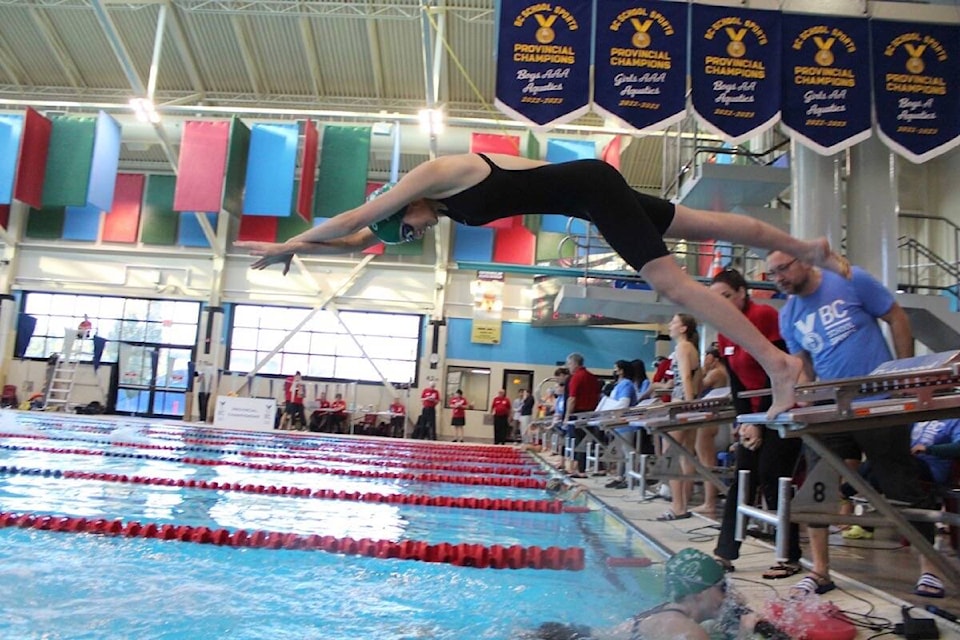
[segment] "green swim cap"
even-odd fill
[[[686,548],[677,553],[668,560],[665,567],[665,594],[671,601],[676,602],[689,595],[699,593],[714,586],[724,578],[724,571],[722,566],[710,556],[693,548]]]
[[[402,220],[407,210],[405,206],[385,219],[369,225],[370,229],[376,237],[386,244],[401,244],[413,240],[411,227],[403,225]],[[371,193],[367,198],[368,202],[385,193],[394,187],[397,183],[388,182]]]

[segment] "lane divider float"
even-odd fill
[[[0,475],[40,476],[49,478],[82,480],[176,487],[270,495],[359,502],[503,511],[556,514],[570,511],[558,500],[531,500],[441,496],[433,496],[422,494],[384,494],[372,492],[353,492],[283,486],[233,482],[224,482],[190,479],[177,479],[112,473],[51,469],[28,468],[0,465]]]
[[[574,547],[564,548],[514,545],[510,547],[464,543],[454,544],[448,543],[430,544],[424,541],[407,540],[400,542],[381,540],[342,538],[315,534],[307,535],[261,530],[254,531],[219,529],[186,525],[147,523],[120,520],[92,519],[31,513],[0,512],[0,528],[10,527],[29,528],[43,531],[81,533],[109,536],[166,540],[225,546],[272,549],[313,550],[386,559],[391,558],[450,564],[467,567],[503,569],[542,569],[580,571],[585,567],[584,548]]]
[[[0,450],[32,451],[58,454],[83,455],[137,459],[172,462],[200,466],[231,466],[262,471],[274,471],[288,473],[311,473],[372,479],[398,479],[419,482],[434,482],[466,485],[508,487],[528,489],[546,489],[546,482],[538,479],[518,477],[490,477],[462,476],[426,473],[374,471],[328,467],[311,467],[275,464],[266,464],[186,457],[170,457],[85,449],[50,448],[44,447],[24,447],[12,445],[0,445]]]

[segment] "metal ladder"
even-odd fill
[[[67,409],[73,389],[83,347],[86,338],[78,336],[76,329],[65,329],[63,352],[57,354],[48,375],[46,389],[44,396],[44,410],[50,411],[63,410]]]

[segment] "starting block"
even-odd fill
[[[661,403],[649,400],[633,408],[577,414],[573,416],[575,423],[587,433],[583,444],[596,460],[605,459],[602,454],[594,453],[602,444],[608,452],[619,448],[627,454],[616,461],[626,463],[625,475],[632,490],[638,480],[642,491],[646,491],[647,479],[702,479],[725,491],[727,487],[717,470],[702,464],[693,453],[682,447],[671,432],[696,429],[733,423],[736,417],[729,388],[716,389],[703,398],[692,401]],[[653,436],[661,436],[674,445],[663,455],[649,456],[638,451],[637,436],[642,429]],[[696,471],[696,475],[688,476],[679,472],[681,458],[688,460]],[[612,444],[601,443],[597,435],[600,431],[612,435]]]
[[[815,524],[858,524],[864,526],[893,526],[920,552],[935,564],[943,577],[960,586],[960,570],[940,553],[911,525],[910,521],[944,521],[957,518],[954,514],[914,508],[897,508],[822,443],[822,436],[859,430],[901,426],[908,428],[915,422],[956,417],[960,411],[960,350],[890,361],[879,366],[867,376],[800,385],[796,389],[798,402],[818,402],[815,406],[798,408],[769,419],[763,414],[740,415],[739,421],[744,424],[758,424],[777,430],[782,437],[798,437],[820,457],[800,491],[790,502],[779,501],[788,514],[774,518],[753,507],[738,503],[738,539],[746,517],[752,517],[777,525],[778,549],[781,535],[787,535],[784,522]],[[838,513],[840,475],[876,508],[877,516],[842,516]],[[741,396],[759,395],[761,392],[747,392]]]

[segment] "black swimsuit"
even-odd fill
[[[517,170],[502,169],[483,154],[478,154],[491,168],[490,175],[477,184],[449,197],[437,200],[447,207],[445,214],[456,222],[471,226],[479,226],[507,217],[520,214],[550,214],[565,215],[592,222],[610,245],[628,264],[639,270],[648,262],[669,254],[662,238],[673,219],[676,207],[668,201],[634,191],[615,168],[601,160],[581,160]]]

